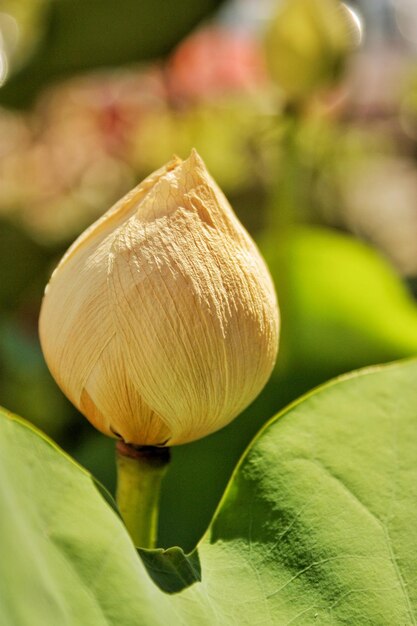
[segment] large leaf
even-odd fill
[[[166,589],[179,590],[178,579],[186,572],[182,592],[164,593],[151,581],[119,519],[96,491],[91,477],[32,428],[2,413],[0,421],[0,552],[0,623],[16,626],[60,624],[102,624],[122,626],[172,624],[196,626],[271,624],[385,626],[417,624],[417,386],[417,362],[412,361],[357,373],[323,387],[292,406],[265,427],[248,450],[234,474],[213,521],[192,559],[181,558],[181,551],[149,553],[148,566],[154,554],[153,578]]]

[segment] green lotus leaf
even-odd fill
[[[417,623],[417,362],[413,360],[360,371],[333,381],[294,403],[264,427],[239,462],[212,522],[193,555],[185,556],[179,548],[137,553],[117,514],[100,494],[91,476],[30,425],[2,411],[0,420],[0,623],[16,626],[80,625],[155,626],[166,624],[197,626],[272,624],[383,626],[410,625]]]

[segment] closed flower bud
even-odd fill
[[[269,272],[255,245],[234,214],[225,197],[207,171],[201,159],[194,150],[186,161],[176,158],[143,181],[81,235],[69,249],[54,272],[46,289],[40,316],[40,338],[46,361],[54,377],[66,395],[97,428],[108,435],[118,436],[128,443],[147,445],[176,445],[200,438],[226,425],[256,397],[268,379],[276,359],[279,324],[277,302]]]
[[[277,12],[270,24],[266,34],[265,43],[266,60],[272,78],[282,89],[290,101],[299,102],[309,97],[316,91],[324,87],[329,87],[341,78],[349,53],[360,43],[360,26],[356,15],[338,0],[285,0],[279,3]]]

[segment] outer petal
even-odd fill
[[[102,424],[106,424],[105,433],[120,437],[128,443],[133,443],[145,445],[164,445],[170,437],[170,430],[160,417],[153,412],[144,401],[133,384],[129,373],[126,369],[126,362],[117,337],[115,334],[100,356],[85,383],[80,402],[80,409],[97,428],[104,430]]]
[[[155,173],[130,192],[99,220],[83,233],[69,249],[54,272],[46,289],[41,311],[39,325],[41,344],[49,368],[55,379],[66,395],[93,423],[97,428],[110,435],[123,430],[125,440],[137,440],[140,433],[144,432],[144,443],[156,444],[164,441],[168,436],[165,425],[144,402],[132,386],[125,368],[107,294],[109,255],[116,228],[124,223],[129,215],[134,214],[140,201],[160,177],[176,164],[176,160]],[[150,423],[154,425],[154,434],[149,441],[145,438],[151,434]]]
[[[136,213],[119,229],[112,248],[109,276],[113,311],[131,378],[144,400],[171,427],[170,445],[198,438],[222,427],[234,417],[257,395],[268,379],[274,363],[277,349],[278,329],[277,307],[274,289],[267,269],[253,242],[238,221],[224,196],[209,176],[201,159],[194,152],[189,159],[161,178],[140,204]]]

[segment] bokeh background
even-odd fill
[[[176,153],[185,158],[192,147],[196,147],[268,261],[279,294],[282,316],[281,348],[274,374],[262,394],[231,426],[205,439],[176,449],[163,491],[159,543],[191,548],[205,530],[238,458],[261,426],[289,402],[320,383],[355,368],[417,355],[417,3],[413,0],[350,0],[349,6],[334,0],[181,0],[0,0],[0,403],[40,427],[114,492],[114,443],[95,431],[62,395],[47,371],[39,346],[37,320],[44,286],[57,261],[76,236],[134,185]]]

